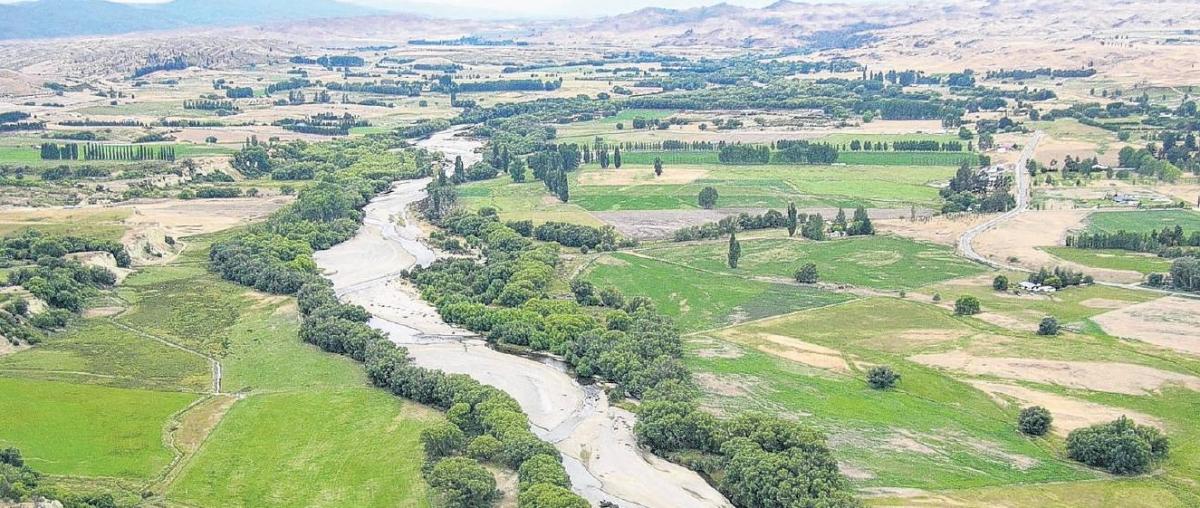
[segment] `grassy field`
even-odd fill
[[[101,161],[73,160],[42,160],[37,143],[28,145],[10,146],[0,146],[0,163],[11,164],[23,164],[37,167],[67,165],[81,165],[85,164],[96,166],[127,165],[138,164],[140,161]],[[221,155],[229,155],[236,152],[237,148],[226,145],[186,143],[145,143],[132,146],[142,146],[155,147],[174,146],[176,159],[180,160],[184,158]],[[72,141],[60,141],[54,141],[60,144],[72,143]],[[117,143],[121,146],[131,146],[127,143]],[[73,142],[81,145],[87,142]]]
[[[791,200],[799,206],[839,206],[851,208],[859,205],[880,208],[934,207],[941,201],[934,183],[947,181],[953,174],[956,168],[935,166],[914,167],[900,166],[806,166],[771,165],[761,166],[706,165],[691,166],[666,166],[664,173],[675,171],[691,174],[694,178],[675,180],[681,183],[661,184],[652,181],[633,184],[606,184],[602,171],[622,171],[616,169],[602,170],[593,166],[572,174],[571,203],[590,211],[611,210],[656,210],[697,208],[696,196],[705,186],[713,186],[720,194],[718,207],[785,208]],[[580,184],[581,179],[589,183]]]
[[[958,297],[964,295],[976,296],[980,300],[983,311],[995,313],[1035,325],[1044,316],[1055,316],[1061,324],[1078,322],[1110,310],[1112,302],[1132,304],[1154,299],[1157,295],[1148,292],[1107,286],[1097,285],[1069,288],[1050,295],[1024,295],[1018,297],[992,290],[990,279],[973,281],[952,281],[921,289],[922,294],[929,295],[939,292],[943,299],[943,304],[949,306]],[[1009,273],[1010,284],[1025,280],[1025,274]]]
[[[503,176],[491,180],[476,182],[460,186],[458,191],[460,204],[472,210],[484,207],[492,207],[498,210],[502,220],[532,220],[536,223],[548,221],[563,221],[595,226],[600,226],[601,222],[575,203],[562,203],[547,191],[543,183],[532,179],[524,183],[513,183],[509,177]]]
[[[159,503],[205,506],[428,506],[419,467],[423,454],[417,438],[421,429],[442,417],[431,410],[404,401],[370,386],[360,365],[344,357],[327,354],[298,340],[298,315],[292,299],[258,294],[218,279],[205,267],[209,237],[188,239],[189,249],[168,266],[142,268],[105,300],[128,307],[120,316],[90,318],[32,348],[0,358],[0,413],[0,444],[20,447],[31,464],[65,484],[99,485],[130,502],[146,492]],[[223,391],[241,396],[207,397],[187,411],[179,413],[212,386],[208,360],[155,341],[147,335],[207,352],[221,359],[224,369]],[[123,479],[113,487],[106,477]]]
[[[1085,266],[1107,269],[1136,271],[1144,274],[1169,272],[1172,264],[1170,260],[1162,258],[1149,254],[1113,249],[1083,249],[1067,247],[1045,247],[1044,250],[1061,259]]]
[[[883,235],[816,242],[786,237],[782,231],[762,236],[747,236],[740,238],[742,254],[737,270],[729,269],[726,263],[727,243],[722,241],[657,246],[642,251],[645,255],[671,262],[690,266],[704,270],[790,280],[797,269],[805,263],[816,263],[822,281],[888,290],[911,289],[944,280],[980,273],[983,267],[955,256],[953,250],[943,246],[918,242],[900,237]]]
[[[421,446],[417,437],[427,423],[442,417],[435,412],[409,404],[385,392],[362,387],[339,391],[291,392],[256,395],[238,403],[229,412],[199,454],[167,492],[169,499],[199,506],[264,506],[429,507],[427,491],[420,477]]]
[[[177,117],[195,118],[216,117],[216,111],[195,109],[184,109],[182,101],[168,101],[146,102],[138,101],[115,105],[102,105],[83,108],[75,112],[85,116],[119,116],[123,117],[134,116]]]
[[[654,300],[660,311],[675,318],[683,331],[695,331],[718,327],[801,309],[828,305],[848,300],[848,296],[798,286],[743,279],[735,276],[706,272],[675,264],[624,253],[618,253],[599,256],[586,271],[584,277],[601,287],[612,285],[618,288],[627,296],[647,296]]]
[[[22,450],[28,465],[46,474],[140,478],[148,477],[169,463],[173,455],[163,446],[163,424],[173,414],[183,409],[197,399],[197,395],[185,393],[115,388],[82,384],[0,377],[0,445],[17,447]]]
[[[83,209],[65,210],[45,209],[10,211],[0,212],[0,235],[6,235],[26,229],[34,229],[48,233],[109,240],[119,240],[127,229],[123,222],[132,212],[128,209],[87,208]]]
[[[617,115],[583,122],[578,122],[565,125],[556,126],[556,138],[565,143],[590,143],[595,136],[602,136],[627,132],[636,132],[632,127],[632,121],[636,118],[641,118],[647,120],[660,119],[665,118],[673,114],[674,110],[633,109],[621,110]],[[622,123],[625,129],[617,129],[617,123]]]
[[[1087,220],[1089,230],[1096,232],[1108,232],[1113,233],[1123,230],[1129,232],[1148,232],[1152,230],[1160,230],[1165,227],[1181,226],[1187,234],[1200,229],[1200,213],[1188,210],[1171,209],[1167,210],[1134,211],[1114,212],[1099,212],[1091,214]]]

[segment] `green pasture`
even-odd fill
[[[1158,257],[1152,254],[1142,253],[1113,249],[1083,249],[1068,247],[1046,247],[1042,249],[1059,258],[1085,266],[1104,269],[1136,271],[1144,274],[1169,272],[1172,264],[1170,260]]]

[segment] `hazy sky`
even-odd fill
[[[648,6],[683,8],[716,4],[721,0],[336,0],[343,2],[352,3],[390,10],[404,10],[405,5],[419,5],[418,10],[426,12],[433,10],[441,11],[443,6],[447,17],[472,17],[485,11],[485,15],[508,14],[516,17],[539,16],[551,17],[574,16],[589,16],[627,12]],[[776,0],[726,0],[727,3],[751,7],[762,7]],[[159,3],[165,0],[109,0],[127,3]],[[11,3],[30,0],[0,0],[0,3]]]

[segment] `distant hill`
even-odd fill
[[[325,18],[365,16],[376,15],[382,12],[373,9],[326,0],[176,0],[160,4],[125,4],[101,0],[37,0],[10,4],[0,4],[0,39],[22,39],[90,35],[105,35],[183,27],[248,25]]]

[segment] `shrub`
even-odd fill
[[[813,263],[807,263],[797,270],[794,276],[796,281],[800,283],[813,284],[817,283],[819,280],[819,274],[816,265]]]
[[[1037,331],[1037,335],[1048,336],[1058,335],[1059,331],[1059,325],[1057,321],[1054,317],[1044,317],[1040,323]]]
[[[502,443],[494,437],[488,434],[484,434],[477,437],[468,444],[466,451],[466,455],[480,461],[494,461],[501,451],[503,447]]]
[[[966,295],[957,299],[955,303],[955,314],[961,316],[978,314],[980,311],[980,302],[975,296]]]
[[[1007,277],[1003,275],[999,275],[994,278],[993,282],[993,286],[994,290],[999,291],[1007,291],[1009,288],[1009,281]]]
[[[718,191],[713,187],[707,186],[700,191],[698,195],[698,205],[702,208],[707,209],[711,209],[715,208],[719,197]]]
[[[1018,427],[1021,432],[1028,435],[1037,436],[1045,435],[1048,431],[1051,425],[1053,418],[1049,411],[1043,407],[1039,406],[1025,407],[1020,413],[1018,419]]]
[[[547,455],[537,455],[522,463],[518,469],[519,486],[523,490],[536,484],[548,484],[563,487],[570,487],[570,481],[564,468],[555,458]]]
[[[1153,273],[1148,276],[1148,285],[1155,287],[1161,287],[1165,285],[1166,279],[1165,274],[1161,273]]]
[[[450,422],[442,422],[422,430],[420,437],[427,457],[431,460],[435,460],[458,453],[462,448],[465,442],[465,435],[459,427]]]
[[[868,376],[867,381],[872,388],[880,390],[891,388],[897,383],[901,376],[889,366],[877,366],[871,368],[868,372]]]
[[[536,484],[522,491],[519,497],[519,506],[523,508],[590,508],[589,503],[568,489],[556,485],[544,484]]]
[[[1067,437],[1067,451],[1070,458],[1093,467],[1101,468],[1113,474],[1127,475],[1138,474],[1148,471],[1154,463],[1168,456],[1169,447],[1167,439],[1154,427],[1137,424],[1123,416],[1112,422],[1100,424],[1074,430]]]

